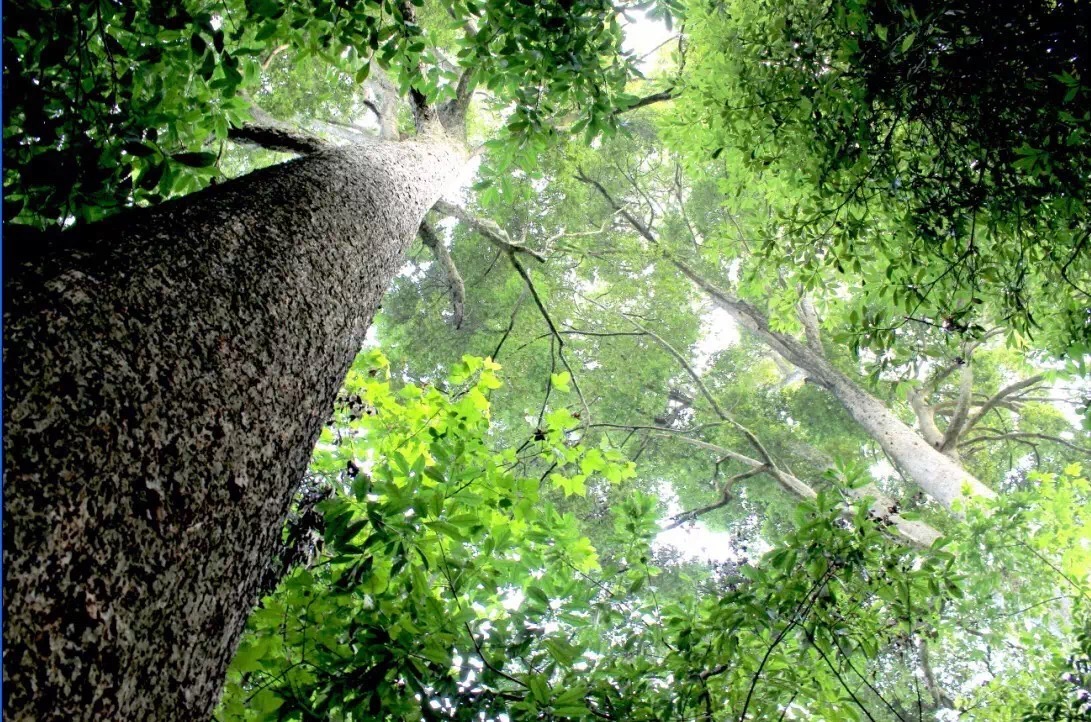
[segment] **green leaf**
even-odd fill
[[[184,152],[170,156],[172,160],[188,167],[203,168],[213,166],[217,160],[217,154],[209,152]]]
[[[531,585],[526,588],[526,595],[534,601],[547,608],[549,607],[549,599],[545,592],[539,587],[535,585]]]
[[[121,146],[122,150],[131,155],[139,157],[147,157],[156,153],[157,151],[155,148],[143,142],[137,141],[131,141],[125,143]]]
[[[548,703],[550,697],[549,688],[541,675],[534,674],[529,676],[528,683],[532,694],[535,700],[542,705]]]
[[[571,376],[569,372],[563,371],[564,372],[551,374],[550,378],[552,387],[559,392],[566,393],[570,391]]]
[[[138,187],[149,190],[155,189],[163,176],[166,168],[166,164],[162,162],[157,162],[146,168],[140,175],[138,181]]]

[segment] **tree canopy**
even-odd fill
[[[90,223],[182,197],[290,158],[343,146],[377,147],[427,132],[430,113],[474,156],[473,177],[432,207],[346,380],[297,490],[214,716],[218,720],[1011,720],[1084,719],[1090,710],[1088,602],[1091,591],[1091,384],[1091,251],[1088,203],[1091,115],[1087,3],[852,0],[607,2],[582,0],[108,2],[10,2],[5,5],[4,226],[29,247],[76,236]],[[656,35],[653,47],[632,49],[640,32]]]

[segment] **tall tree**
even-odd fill
[[[606,125],[629,72],[614,8],[598,1],[548,5],[460,3],[433,18],[462,27],[458,69],[419,24],[414,5],[247,2],[134,10],[97,3],[65,11],[18,4],[5,28],[5,75],[28,92],[7,108],[9,167],[4,186],[21,220],[48,227],[76,222],[76,228],[48,236],[47,251],[27,255],[5,288],[5,526],[5,715],[14,719],[207,718],[317,435],[377,306],[423,216],[463,164],[466,106],[478,81],[515,106],[507,132],[539,145],[548,133],[547,108],[581,111],[589,123]],[[238,93],[255,82],[260,55],[281,53],[283,46],[318,55],[364,82],[373,63],[389,67],[412,111],[415,132],[403,142],[387,137],[335,149],[279,125],[248,121]],[[228,136],[307,156],[157,205],[163,194],[179,195],[210,180],[183,169],[212,167],[217,158],[202,143]],[[59,170],[80,167],[70,184],[14,168]],[[154,205],[85,225],[135,200]],[[45,150],[35,138],[59,139]]]

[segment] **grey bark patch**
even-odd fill
[[[454,147],[441,143],[385,143],[323,151],[149,210],[138,211],[89,227],[74,252],[50,254],[23,267],[5,290],[4,549],[4,720],[207,720],[281,529],[291,495],[306,467],[313,444],[369,323],[422,218],[462,162]]]

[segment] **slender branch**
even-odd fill
[[[510,253],[520,253],[528,255],[540,263],[544,263],[546,259],[539,253],[522,245],[514,243],[507,232],[501,228],[492,220],[478,218],[462,207],[441,199],[432,208],[437,212],[455,218],[467,224],[490,242]]]
[[[274,48],[262,63],[261,66],[262,70],[267,70],[278,55],[291,47],[289,44],[283,44]]]
[[[1030,389],[1045,379],[1045,374],[1036,374],[1027,378],[1009,385],[1001,389],[968,418],[965,423],[964,432],[972,429],[991,410],[1010,396],[1025,389]]]
[[[816,581],[802,601],[798,604],[792,614],[789,622],[768,647],[757,669],[753,675],[741,712],[738,718],[739,722],[745,721],[748,708],[760,677],[772,653],[788,633],[796,626],[806,619],[831,575],[831,571],[827,570],[820,579]]]
[[[846,692],[852,700],[861,710],[870,722],[875,722],[874,718],[869,711],[861,702],[852,689],[850,688],[837,669],[819,645],[815,642],[812,646],[818,653]]]
[[[695,520],[700,516],[725,506],[733,499],[731,492],[732,488],[736,483],[768,471],[766,466],[762,465],[729,478],[722,486],[720,499],[713,503],[696,509],[685,511],[674,516],[671,524],[663,528],[664,531],[673,529]]]
[[[1004,433],[983,433],[962,442],[960,446],[967,447],[992,441],[1021,440],[1035,439],[1058,444],[1075,451],[1085,454],[1091,455],[1091,448],[1083,447],[1056,436],[1041,433],[1012,431]]]
[[[564,355],[564,338],[558,330],[527,271],[518,260],[516,252],[513,248],[509,253],[509,258],[517,273],[521,276],[535,303],[557,342],[557,356],[569,374],[572,386],[580,401],[586,418],[590,419],[590,409],[579,385],[574,371]]]
[[[476,653],[486,667],[495,674],[526,689],[529,689],[528,685],[522,681],[504,672],[495,666],[487,659],[468,622],[467,621],[464,625],[468,633],[475,648]]]
[[[430,249],[437,261],[443,268],[447,278],[451,295],[452,309],[451,323],[456,329],[460,328],[464,317],[465,295],[465,286],[462,278],[455,263],[442,239],[439,238],[431,224],[426,220],[420,224],[418,233],[424,245]]]
[[[491,356],[494,361],[497,359],[502,348],[514,327],[516,317],[527,294],[527,289],[524,288],[513,307],[510,317],[508,326],[504,331],[502,336]]]

